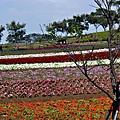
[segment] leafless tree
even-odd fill
[[[120,31],[120,1],[118,0],[94,0],[95,3],[97,8],[100,8],[108,23],[108,37],[107,41],[109,56],[109,65],[108,65],[106,70],[103,65],[103,70],[108,71],[109,69],[110,73],[111,89],[113,90],[113,94],[111,94],[100,86],[101,85],[97,84],[95,80],[90,76],[89,71],[95,67],[96,66],[90,67],[88,67],[88,59],[91,58],[92,55],[94,50],[94,45],[91,45],[91,49],[89,53],[89,57],[86,59],[84,56],[84,55],[83,51],[79,51],[82,56],[83,56],[82,64],[83,65],[79,64],[78,60],[74,57],[75,53],[75,51],[73,51],[71,52],[68,48],[67,50],[69,54],[70,57],[82,73],[87,79],[89,81],[103,92],[111,99],[113,100],[113,108],[114,108],[113,112],[112,119],[115,120],[117,119],[116,110],[119,111],[117,107],[119,106],[118,104],[120,100],[119,99],[120,96],[119,91],[120,79],[118,78],[118,74],[116,69],[120,66],[120,63],[118,63],[118,56],[120,48],[120,44],[119,39],[113,39],[116,34]],[[109,112],[106,118],[106,120],[108,119],[110,112]],[[117,26],[115,29],[114,26],[117,25]],[[111,108],[110,111],[112,111]]]
[[[117,57],[118,57],[118,53],[120,48],[119,47],[119,41],[117,40],[113,41],[112,39],[115,35],[120,29],[120,12],[119,14],[120,1],[116,0],[94,0],[99,8],[102,10],[103,14],[107,20],[109,28],[107,29],[109,29],[108,32],[109,30],[108,35],[108,40],[107,40],[109,52],[110,57],[109,58],[110,62],[109,67],[110,72],[110,76],[112,87],[116,86],[118,83],[119,82],[118,77],[116,73],[116,66],[115,62]],[[118,21],[117,20],[118,24],[118,27],[115,29],[113,29],[116,22],[116,18]],[[113,47],[115,48],[113,53]],[[114,92],[114,87],[113,90]]]

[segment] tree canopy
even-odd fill
[[[118,0],[94,0],[97,4],[100,7],[96,7],[95,11],[90,13],[90,14],[73,15],[73,17],[71,18],[64,18],[63,20],[59,21],[55,21],[52,23],[50,23],[44,27],[46,27],[47,34],[47,40],[53,39],[56,39],[57,36],[68,35],[74,35],[80,37],[83,35],[84,31],[88,31],[90,26],[90,25],[94,25],[96,30],[96,36],[97,34],[97,29],[101,26],[105,32],[111,24],[112,29],[116,29],[116,26],[119,26],[120,22],[120,1]],[[24,23],[21,24],[20,22],[12,21],[9,25],[7,22],[6,26],[8,33],[8,37],[7,35],[6,41],[11,42],[21,42],[26,40],[30,41],[31,40],[25,39],[24,38],[26,33],[26,29],[25,28],[26,24]],[[1,27],[0,38],[0,40],[3,35],[2,31],[5,29],[2,25]],[[41,38],[39,39],[38,37],[38,41],[45,40],[46,40],[46,38],[44,34],[43,32],[42,39]],[[32,39],[29,37],[28,37],[28,38]]]
[[[0,42],[1,40],[2,35],[3,37],[3,33],[2,33],[5,29],[5,27],[1,25],[0,28]]]
[[[7,32],[8,30],[8,35],[6,41],[11,42],[17,42],[15,43],[20,42],[23,40],[23,37],[26,33],[26,29],[25,28],[26,24],[24,23],[20,24],[19,22],[17,23],[14,21],[13,20],[10,24],[6,24]]]

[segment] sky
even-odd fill
[[[97,6],[94,0],[0,0],[0,25],[6,26],[7,22],[9,25],[13,20],[17,21],[15,22],[26,23],[25,30],[26,28],[26,34],[37,33],[38,33],[42,34],[39,24],[42,26],[43,30],[45,29],[44,24],[47,25],[50,23],[52,23],[55,21],[62,21],[63,19],[72,18],[74,14],[75,15],[80,15],[85,13],[89,13],[96,10],[95,9],[95,8],[90,5]],[[4,31],[3,32],[4,36],[2,38],[1,43],[5,43],[6,37],[8,34],[7,30],[6,30]],[[95,28],[93,27],[86,32],[95,32]]]

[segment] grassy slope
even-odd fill
[[[97,43],[97,48],[102,48],[107,47],[107,43],[106,45],[107,42],[103,40],[106,40],[108,35],[108,31],[103,31],[105,32],[98,32],[97,34],[95,33],[91,33],[84,36],[83,37],[83,38],[72,37],[68,37],[67,39],[67,43],[70,45],[87,45],[91,44],[91,43],[96,45]],[[55,41],[44,41],[40,43],[35,43],[27,44],[25,43],[21,44],[20,42],[20,48],[23,49],[28,49],[39,48],[50,47],[57,44],[57,42]],[[16,50],[16,44],[4,44],[3,46],[3,50]],[[52,50],[48,51],[42,50],[41,51],[37,51],[37,53],[42,52],[40,53],[47,52],[53,52],[53,50],[51,51]],[[120,36],[120,32],[113,38],[116,39],[117,39],[118,34]],[[1,52],[0,51],[0,55],[8,54],[7,53],[6,51],[4,54]],[[84,49],[91,49],[88,47],[83,47],[85,48],[81,48]],[[23,52],[22,50],[22,53],[17,51],[17,54],[22,54]],[[30,51],[30,53],[35,53],[35,49],[34,51]],[[16,52],[11,52],[13,53],[8,52],[11,54],[14,53],[12,54],[16,54]],[[54,51],[57,52],[62,50],[56,50],[58,51]],[[27,51],[23,51],[26,52],[27,55],[28,51]],[[120,39],[120,37],[118,38]]]

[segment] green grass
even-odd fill
[[[27,54],[34,54],[47,53],[53,53],[62,52],[66,52],[66,49],[64,48],[57,48],[59,49],[45,50],[22,50],[8,51],[0,52],[0,55],[14,55]],[[91,46],[80,46],[76,48],[75,47],[71,48],[69,48],[69,51],[74,51],[87,50],[91,49]],[[96,48],[94,49],[100,49],[105,48],[108,46],[105,44],[101,44],[93,46]]]
[[[108,31],[105,31],[101,32],[96,33],[98,34],[94,33],[91,33],[86,35],[81,38],[76,38],[78,37],[72,36],[64,37],[63,39],[67,38],[66,39],[68,45],[72,45],[74,46],[79,45],[79,48],[71,48],[68,50],[86,50],[91,49],[90,44],[94,45],[95,47],[95,49],[106,48],[107,48],[107,41],[105,41],[108,37]],[[28,44],[24,43],[19,43],[20,45],[20,49],[22,50],[18,51],[16,49],[16,43],[12,44],[6,44],[2,45],[3,47],[3,51],[5,52],[0,52],[0,55],[19,54],[31,54],[42,53],[57,52],[66,51],[65,49],[61,49],[49,50],[28,50],[31,49],[42,48],[49,47],[54,46],[52,45],[56,46],[58,45],[57,41],[53,40],[49,40],[51,41],[43,41],[40,43],[32,43]],[[120,35],[120,32],[118,32],[114,37],[113,39],[117,40]],[[85,45],[83,48],[83,44]],[[97,34],[97,38],[96,36]]]

